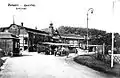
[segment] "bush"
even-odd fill
[[[95,55],[90,55],[92,56],[78,56],[74,58],[74,61],[80,64],[86,65],[87,66],[95,70],[99,71],[110,74],[117,76],[120,76],[120,64],[115,64],[114,62],[114,67],[112,68],[110,67],[110,57],[108,58],[105,57],[104,60],[105,58],[106,62],[104,62],[95,58]],[[108,60],[109,62],[107,62]],[[100,55],[100,57],[101,57],[101,56]]]
[[[116,64],[115,64],[112,70],[114,72],[118,75],[120,76],[120,65]]]

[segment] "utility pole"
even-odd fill
[[[114,33],[112,31],[112,40],[111,53],[111,67],[113,67],[113,59],[114,61],[113,55],[114,49],[113,51],[114,47]],[[114,5],[115,1],[113,1],[113,5],[112,9],[113,17],[114,18]],[[114,24],[115,23],[111,24],[114,25]],[[114,19],[113,20],[114,23]]]
[[[114,32],[112,32],[112,41],[111,54],[111,67],[113,67],[113,66],[114,54],[113,56],[114,52]],[[115,22],[114,17],[114,11],[116,0],[113,0],[115,1],[113,1],[113,5],[112,7],[113,19],[113,24],[111,25],[114,25],[114,20]],[[117,0],[118,1],[120,1],[120,0]]]
[[[111,52],[112,50],[111,57],[111,67],[113,67],[113,63],[114,57],[113,58],[114,46],[114,33],[112,31],[112,45],[111,49],[112,47]]]

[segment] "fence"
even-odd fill
[[[120,64],[120,54],[115,54],[113,55],[114,59],[114,63],[115,62]]]

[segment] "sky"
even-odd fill
[[[6,27],[11,26],[9,25],[13,23],[13,17],[14,15],[15,24],[16,24],[20,25],[22,21],[23,22],[25,27],[33,28],[38,27],[36,28],[41,29],[48,28],[50,23],[52,22],[54,26],[54,28],[58,28],[60,26],[66,26],[77,27],[81,27],[86,28],[87,26],[87,15],[86,15],[88,12],[88,19],[89,17],[88,23],[88,27],[107,31],[108,32],[116,32],[120,33],[120,22],[119,24],[120,16],[120,1],[118,0],[115,2],[114,11],[113,8],[113,2],[114,0],[1,0],[0,3],[0,27]],[[94,9],[93,14],[89,13],[91,12],[87,10],[90,8],[92,8]],[[17,4],[20,6],[7,6],[10,4]],[[36,5],[34,6],[30,6],[24,7],[24,4],[29,5]],[[15,9],[18,8],[26,8],[25,10],[23,9]]]

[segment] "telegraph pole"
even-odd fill
[[[112,32],[112,43],[111,52],[112,50],[111,55],[111,67],[113,67],[113,66],[114,54],[113,56],[114,52],[114,32]],[[113,2],[112,10],[113,16],[113,24],[111,25],[114,25],[114,9],[116,0],[114,1]],[[120,0],[117,0],[119,1],[120,1]]]

